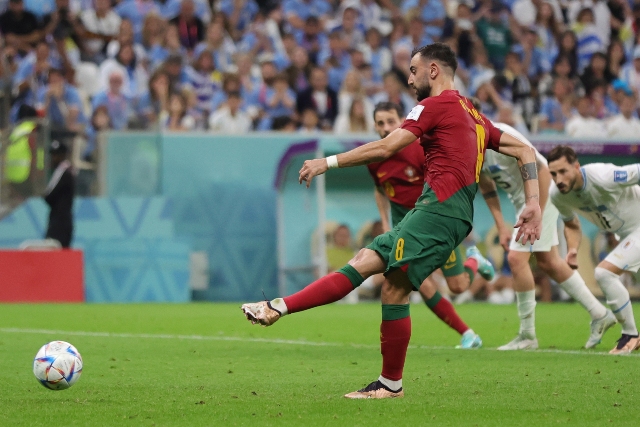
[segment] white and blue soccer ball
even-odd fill
[[[63,390],[72,386],[80,377],[82,372],[83,362],[82,357],[76,348],[68,342],[60,341],[53,341],[42,346],[34,358],[33,367],[33,371],[35,376],[42,385],[52,390]]]

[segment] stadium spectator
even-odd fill
[[[489,58],[485,50],[482,46],[478,46],[472,53],[472,63],[468,70],[468,90],[470,95],[475,95],[480,86],[490,80],[495,76],[495,72],[492,66],[489,62]]]
[[[45,15],[42,19],[42,37],[52,37],[58,46],[58,50],[65,64],[77,64],[80,59],[80,53],[84,52],[84,30],[78,16],[72,10],[70,6],[70,0],[55,0],[56,8],[52,13]]]
[[[320,125],[320,119],[317,111],[313,108],[307,108],[302,111],[301,117],[301,121],[300,126],[298,130],[299,133],[314,133],[321,130]]]
[[[217,21],[212,21],[207,28],[205,39],[195,47],[193,54],[194,58],[198,56],[202,50],[207,50],[213,53],[215,68],[223,72],[228,72],[233,64],[233,56],[236,52],[236,47],[226,31],[223,24]]]
[[[241,110],[242,99],[240,92],[230,92],[227,96],[228,98],[224,106],[212,113],[209,119],[209,129],[214,132],[228,134],[243,134],[250,131],[252,124],[251,117],[245,112]]]
[[[610,137],[630,139],[635,138],[637,139],[640,134],[640,121],[637,116],[635,107],[636,103],[633,94],[629,93],[630,94],[625,94],[620,103],[620,113],[606,122],[607,135]]]
[[[142,39],[141,44],[147,52],[155,47],[163,44],[164,43],[167,24],[159,14],[151,13],[145,17],[142,28]]]
[[[533,119],[535,104],[535,100],[533,96],[533,88],[518,54],[511,52],[505,57],[505,75],[509,84],[512,93],[511,100],[513,104],[521,113],[529,129]]]
[[[66,139],[70,137],[72,133],[76,133],[81,131],[85,121],[82,102],[77,89],[65,81],[63,71],[55,68],[50,68],[48,78],[48,84],[40,89],[36,97],[36,101],[37,109],[49,118],[53,137],[58,137],[62,139]]]
[[[334,31],[329,36],[329,41],[328,46],[319,53],[318,58],[318,64],[327,70],[329,77],[329,86],[334,90],[338,90],[342,79],[342,75],[350,68],[351,62],[351,58],[349,53],[346,48],[346,44],[340,32]]]
[[[591,99],[593,106],[594,117],[598,119],[607,119],[619,112],[618,106],[609,95],[609,91],[610,85],[604,80],[597,80],[593,85],[593,87],[589,95]]]
[[[520,43],[513,46],[512,51],[518,54],[528,77],[533,84],[536,84],[544,74],[550,72],[551,68],[551,64],[542,49],[537,46],[538,42],[538,34],[535,27],[524,28],[521,36]]]
[[[146,125],[145,127],[156,124],[161,111],[167,111],[168,98],[170,91],[170,83],[168,75],[161,69],[157,69],[152,75],[149,80],[148,87],[148,91],[142,95],[137,104],[137,111]]]
[[[93,8],[83,10],[79,17],[81,23],[83,27],[83,37],[85,40],[85,50],[88,59],[98,64],[105,59],[105,50],[107,43],[116,38],[121,24],[121,18],[113,11],[109,0],[93,0]]]
[[[616,79],[620,76],[622,68],[627,61],[627,59],[625,51],[625,47],[622,41],[618,39],[612,39],[612,40],[608,47],[606,55],[606,74],[612,77],[612,79]]]
[[[442,28],[444,24],[444,20],[446,15],[442,0],[403,0],[401,4],[401,9],[404,16],[408,16],[412,14],[419,18],[425,24],[424,32],[427,37],[432,40],[438,40],[442,34]],[[419,47],[417,45],[413,47]]]
[[[218,3],[218,9],[225,16],[229,23],[229,27],[234,31],[238,31],[238,36],[247,29],[259,12],[259,8],[255,0],[223,0]]]
[[[299,45],[307,51],[310,60],[312,64],[318,65],[318,57],[320,53],[328,44],[328,39],[325,33],[322,32],[321,24],[318,18],[314,16],[309,16],[305,21],[303,30],[295,32],[296,40]]]
[[[548,62],[558,54],[558,41],[561,36],[562,25],[557,18],[554,11],[554,7],[549,1],[543,1],[539,6],[535,14],[535,23],[533,27],[538,35],[538,45]],[[514,13],[514,18],[519,19]]]
[[[601,34],[595,24],[595,19],[593,10],[587,7],[580,10],[575,23],[572,28],[577,40],[578,71],[582,71],[587,66],[592,55],[597,52],[601,52],[607,47],[603,39]]]
[[[364,47],[365,51],[365,56],[372,67],[374,73],[374,77],[379,81],[382,81],[382,76],[392,67],[392,57],[390,49],[384,45],[381,33],[377,28],[373,27],[366,31],[365,39],[366,43]]]
[[[132,113],[131,108],[131,99],[125,96],[122,91],[124,80],[124,76],[121,70],[117,69],[113,69],[108,77],[108,89],[97,93],[92,100],[92,109],[94,110],[100,106],[106,106],[109,116],[109,120],[113,129],[122,130],[126,128]]]
[[[374,127],[372,118],[373,110],[367,111],[363,97],[353,97],[348,109],[347,109],[337,117],[333,130],[335,134],[342,135],[350,133],[374,133]]]
[[[602,138],[606,136],[606,130],[603,122],[593,117],[593,106],[590,99],[586,96],[583,96],[578,99],[576,103],[576,111],[572,117],[567,122],[565,128],[565,132],[570,136],[578,138]]]
[[[153,46],[149,50],[148,55],[152,68],[156,68],[160,64],[166,60],[171,56],[178,56],[185,59],[189,57],[187,50],[181,45],[178,26],[170,25],[166,28],[162,42]]]
[[[391,72],[397,75],[398,81],[402,84],[405,89],[409,89],[408,83],[408,79],[409,75],[408,68],[406,64],[410,63],[411,57],[412,48],[407,45],[402,44],[398,44],[393,52],[393,64],[390,71]]]
[[[207,50],[201,50],[198,56],[194,57],[193,65],[185,67],[185,81],[184,86],[193,91],[197,98],[196,107],[198,114],[204,117],[208,117],[214,95],[220,90],[222,82],[222,74],[215,69],[212,52]]]
[[[113,129],[107,105],[98,105],[93,111],[91,118],[86,130],[86,145],[81,157],[84,161],[91,162],[95,161],[95,151],[97,148],[97,141],[99,133]]]
[[[508,0],[503,3],[507,4],[511,3],[511,11],[514,19],[520,26],[528,26],[534,24],[537,20],[537,15],[541,10],[543,4],[549,4],[551,7],[554,19],[558,22],[562,22],[563,18],[562,10],[559,4],[558,0],[547,0],[543,2],[528,0],[518,0],[514,1]],[[544,11],[544,15],[548,14]]]
[[[346,114],[351,107],[353,99],[358,98],[362,99],[365,104],[365,112],[373,114],[373,105],[371,101],[366,98],[366,94],[361,81],[360,73],[355,70],[351,70],[346,75],[342,85],[338,94],[338,110],[340,114]]]
[[[295,48],[291,59],[292,63],[286,68],[285,73],[287,77],[289,86],[297,93],[309,88],[309,78],[312,67],[311,63],[310,63],[308,54],[303,47],[299,46]]]
[[[606,1],[600,0],[569,0],[567,10],[567,19],[571,25],[580,24],[584,24],[584,11],[589,10],[592,18],[591,23],[593,26],[593,34],[599,39],[603,46],[608,46],[611,32],[611,13]]]
[[[258,126],[257,130],[268,130],[272,128],[272,124],[275,117],[290,116],[294,116],[296,105],[296,94],[289,86],[285,74],[278,74],[273,79],[271,88],[266,89],[264,99],[265,102],[262,107],[264,112],[264,115]]]
[[[538,118],[538,131],[541,133],[563,133],[567,122],[571,116],[572,105],[571,90],[571,86],[569,80],[565,77],[557,77],[553,83],[553,95],[544,99],[541,104],[540,111]]]
[[[325,0],[285,0],[282,7],[286,22],[294,29],[299,30],[303,28],[306,20],[310,17],[316,17],[320,25],[324,27],[330,17],[332,10],[330,3]]]
[[[4,36],[6,45],[10,46],[19,52],[24,53],[28,52],[40,40],[41,36],[38,20],[34,14],[25,10],[23,0],[9,0],[7,9],[0,17],[0,33]]]
[[[609,73],[607,66],[607,58],[605,54],[601,52],[596,52],[591,57],[588,65],[584,70],[581,76],[581,80],[587,94],[590,94],[598,82],[603,81],[610,83],[616,77]]]
[[[12,121],[15,121],[18,109],[20,105],[27,104],[34,105],[36,95],[40,89],[47,85],[49,71],[54,65],[60,67],[59,63],[53,64],[48,44],[41,40],[36,46],[35,51],[28,54],[20,63],[13,77],[13,93],[16,98],[13,105],[12,112]]]
[[[133,46],[129,44],[127,45],[122,45],[115,58],[105,60],[101,65],[100,70],[100,90],[107,90],[109,83],[109,77],[113,71],[118,71],[124,76],[122,93],[126,96],[132,99],[139,98],[147,90],[148,78],[147,72],[135,55]]]
[[[553,58],[554,64],[558,57],[566,57],[568,60],[571,68],[570,75],[578,75],[578,43],[576,35],[573,31],[569,30],[565,30],[562,34],[560,38],[559,47],[557,56]]]
[[[160,113],[160,121],[161,129],[171,131],[186,131],[195,129],[196,123],[194,117],[187,114],[188,109],[187,98],[182,92],[174,92],[169,95],[169,99],[167,105],[168,109]]]
[[[489,61],[497,71],[501,71],[505,65],[505,58],[510,49],[512,38],[511,32],[508,26],[504,24],[502,16],[505,9],[502,3],[494,2],[483,17],[476,23],[478,35],[482,41],[487,51]]]
[[[399,80],[396,74],[392,72],[389,72],[384,75],[383,83],[384,91],[373,97],[372,103],[375,105],[381,102],[392,102],[402,106],[403,114],[407,114],[415,104],[415,100],[408,94]]]
[[[640,94],[640,45],[634,48],[632,57],[632,61],[628,62],[621,70],[620,79],[626,83],[636,94]]]
[[[342,17],[341,24],[335,27],[332,31],[340,33],[342,40],[347,48],[354,48],[362,44],[365,38],[364,36],[365,30],[364,26],[358,22],[360,14],[357,8],[348,5],[342,12]]]
[[[146,59],[147,56],[145,48],[143,44],[134,42],[133,24],[128,19],[122,19],[118,33],[116,38],[108,43],[106,49],[106,58],[114,58],[120,50],[120,47],[126,45],[133,45],[136,58],[140,58],[141,60]]]
[[[297,97],[296,108],[299,114],[308,109],[312,109],[316,112],[320,122],[320,127],[325,130],[331,130],[338,113],[338,102],[336,93],[328,87],[327,73],[321,68],[314,68],[311,73],[310,78],[310,87],[299,93]]]
[[[287,132],[291,133],[296,131],[296,123],[291,117],[287,116],[281,116],[273,118],[272,129],[274,131],[283,132]]]
[[[197,44],[203,40],[205,35],[205,28],[204,24],[195,14],[195,7],[194,0],[181,0],[180,7],[180,14],[168,22],[179,30],[179,39],[182,46],[189,51],[193,50]]]
[[[129,0],[120,2],[115,9],[115,12],[123,19],[129,20],[132,25],[133,34],[135,43],[142,43],[142,28],[146,16],[153,13],[158,15],[162,14],[158,5],[152,0]]]

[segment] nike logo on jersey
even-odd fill
[[[378,174],[377,172],[377,177],[380,178],[381,178],[386,175],[387,175],[387,172],[379,172]]]
[[[445,269],[447,270],[452,268],[456,265],[454,264],[450,264],[452,265],[445,265],[444,268]]]

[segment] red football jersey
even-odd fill
[[[423,189],[424,175],[424,165],[425,155],[419,139],[418,139],[391,157],[381,162],[368,164],[367,166],[376,186],[383,188],[389,200],[409,209],[413,208]]]
[[[419,138],[424,149],[425,157],[424,179],[434,191],[439,202],[443,202],[463,188],[478,182],[484,158],[484,153],[487,148],[498,150],[501,131],[494,127],[488,119],[474,109],[470,101],[454,90],[448,90],[437,96],[426,98],[413,108],[403,123],[402,128],[410,131]]]

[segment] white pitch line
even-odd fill
[[[45,329],[5,328],[0,328],[0,333],[44,334],[49,335],[61,335],[114,338],[155,339],[169,339],[203,341],[224,341],[265,343],[308,346],[327,347],[343,347],[366,348],[378,349],[379,345],[348,343],[322,342],[301,340],[273,339],[225,336],[189,335],[167,334],[145,334],[102,332],[78,331],[51,330]],[[609,356],[608,352],[594,352],[574,350],[546,349],[540,349],[536,350],[525,350],[525,352],[559,354],[590,356]],[[454,347],[438,346],[410,345],[408,348],[422,350],[452,350]],[[497,348],[489,348],[483,347],[480,351],[484,350],[497,351]],[[626,356],[631,357],[640,357],[640,353],[635,353]]]

